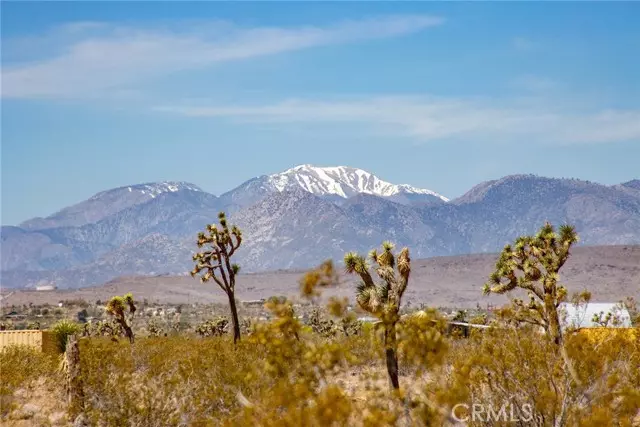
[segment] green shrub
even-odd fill
[[[58,345],[60,353],[65,351],[67,342],[70,335],[76,334],[81,332],[82,328],[79,324],[73,322],[65,319],[59,321],[53,325],[52,330],[55,334]]]

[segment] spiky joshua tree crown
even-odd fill
[[[542,226],[537,234],[533,236],[523,236],[516,239],[513,246],[508,244],[504,247],[496,264],[495,269],[484,286],[483,293],[487,295],[492,293],[503,294],[519,288],[528,292],[530,302],[526,303],[519,299],[514,300],[517,317],[521,320],[549,328],[550,323],[557,323],[557,311],[558,306],[567,299],[567,290],[564,286],[558,285],[559,272],[569,257],[571,248],[578,240],[578,236],[573,226],[567,225],[562,225],[557,232],[551,224],[547,222]],[[556,330],[558,325],[553,325]]]
[[[408,284],[411,269],[409,251],[405,246],[396,257],[393,253],[394,244],[387,242],[383,242],[381,251],[374,249],[369,253],[368,258],[373,264],[373,269],[381,280],[376,284],[370,272],[370,267],[366,258],[354,252],[347,253],[344,258],[346,272],[350,274],[357,274],[362,281],[357,285],[356,300],[361,308],[366,311],[386,322],[397,320],[398,313],[402,296]]]
[[[197,253],[193,257],[193,261],[197,263],[191,273],[193,277],[199,274],[201,275],[200,279],[203,283],[212,279],[226,292],[233,291],[234,280],[232,280],[241,268],[236,264],[230,264],[230,258],[240,246],[242,241],[242,234],[239,228],[234,225],[230,229],[224,212],[220,212],[218,216],[220,227],[214,224],[206,226],[207,233],[201,231],[198,235],[197,246],[201,248],[208,245],[210,249]]]

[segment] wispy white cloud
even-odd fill
[[[478,99],[420,97],[373,97],[365,99],[326,101],[292,99],[267,105],[251,106],[157,106],[156,111],[193,117],[220,117],[247,122],[298,123],[343,123],[364,124],[369,129],[382,127],[395,133],[423,141],[464,140],[515,143],[604,143],[637,140],[640,144],[640,110],[574,109],[552,102],[544,103],[519,100],[502,102]]]
[[[199,68],[230,61],[234,61],[321,46],[397,36],[417,32],[442,23],[443,18],[420,15],[401,15],[346,21],[326,26],[310,26],[293,28],[241,27],[226,22],[214,22],[193,27],[165,29],[123,27],[97,22],[72,23],[56,30],[54,40],[62,44],[50,47],[56,54],[45,59],[2,66],[2,96],[7,98],[82,97],[115,89],[130,89],[132,84],[179,71]],[[28,42],[16,40],[13,42],[24,47]],[[11,50],[11,41],[2,42]]]

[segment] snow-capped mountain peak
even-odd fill
[[[165,181],[163,182],[150,183],[127,187],[129,192],[136,191],[136,190],[148,195],[153,198],[163,193],[180,191],[184,190],[197,191],[203,191],[195,185],[185,182]]]
[[[405,184],[396,185],[382,180],[371,173],[360,169],[346,166],[328,167],[319,167],[309,164],[305,164],[294,167],[283,172],[268,176],[267,182],[274,189],[280,192],[293,187],[300,187],[313,194],[321,196],[334,195],[347,198],[357,194],[369,194],[384,197],[390,197],[402,194],[432,196],[446,202],[450,201],[447,198],[431,190],[418,188]]]
[[[118,188],[101,192],[88,199],[93,200],[99,199],[109,192],[119,192],[124,190],[130,193],[138,193],[153,198],[163,193],[180,191],[185,190],[196,191],[200,192],[204,190],[195,185],[187,182],[175,181],[163,181],[161,182],[155,182],[139,184]]]

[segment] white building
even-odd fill
[[[577,328],[586,328],[601,327],[604,326],[594,321],[594,316],[603,315],[600,317],[604,320],[608,313],[612,313],[612,320],[607,325],[607,327],[632,327],[631,318],[628,310],[615,303],[594,303],[582,304],[578,306],[570,303],[563,303],[559,306],[561,325],[563,329],[568,327]]]

